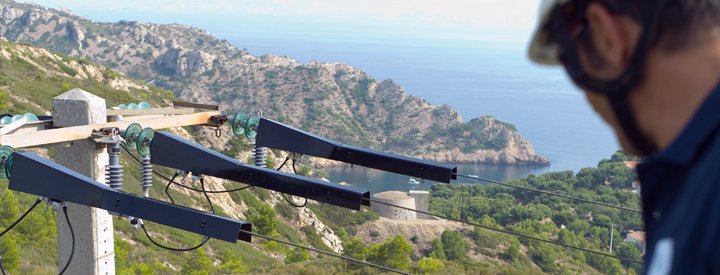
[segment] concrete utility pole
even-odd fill
[[[115,274],[113,227],[112,217],[107,211],[76,204],[68,203],[68,215],[73,227],[75,235],[75,254],[66,274]],[[77,88],[53,98],[53,125],[57,127],[65,127],[107,123],[105,100],[80,89]],[[104,175],[104,170],[109,161],[107,152],[91,139],[83,139],[57,146],[55,160],[59,164],[101,182],[105,182]],[[71,251],[72,241],[63,211],[57,211],[58,243],[58,256],[60,268],[67,262]]]

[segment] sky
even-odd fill
[[[337,0],[209,0],[202,1],[192,0],[92,0],[33,0],[32,2],[46,6],[66,8],[76,13],[97,21],[112,20],[119,16],[128,17],[122,19],[146,21],[142,18],[152,18],[158,21],[187,21],[182,23],[192,24],[199,21],[208,22],[213,20],[218,24],[233,24],[245,18],[274,18],[278,21],[291,22],[302,24],[320,24],[315,29],[332,30],[328,24],[337,24],[346,27],[363,28],[367,31],[374,30],[378,32],[435,32],[473,34],[480,36],[489,34],[511,36],[518,41],[526,41],[535,23],[539,0],[360,0],[353,1]],[[162,19],[156,15],[163,15]],[[152,17],[143,17],[152,14]]]

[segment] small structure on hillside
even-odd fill
[[[422,190],[411,190],[407,193],[399,191],[387,191],[373,195],[374,199],[388,204],[395,205],[419,211],[429,212],[428,208],[429,204],[430,192]],[[398,220],[433,219],[435,218],[433,216],[391,206],[378,203],[372,204],[371,209],[376,212],[381,216],[389,219]]]
[[[378,201],[389,204],[403,207],[415,210],[416,205],[415,199],[404,192],[396,191],[389,191],[385,192],[379,193],[373,195],[373,198]],[[374,203],[371,208],[381,216],[389,219],[398,220],[413,220],[417,219],[417,214],[413,211],[390,206],[384,204]]]
[[[429,206],[428,208],[429,202],[430,192],[423,190],[410,190],[408,194],[410,197],[414,198],[415,202],[415,209],[419,211],[428,212]],[[433,219],[433,217],[427,214],[417,213],[417,219]]]

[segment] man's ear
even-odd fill
[[[611,14],[606,7],[597,3],[591,3],[588,7],[586,13],[592,41],[597,57],[601,58],[604,62],[603,63],[611,69],[616,69],[623,70],[629,61],[634,51],[635,40],[631,39],[625,29],[628,22],[619,16]]]

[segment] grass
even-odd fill
[[[105,99],[107,106],[112,106],[145,100],[157,105],[166,100],[173,100],[172,92],[152,87],[148,90],[129,89],[131,91],[124,91],[111,88],[106,83],[88,79],[80,79],[69,77],[76,75],[77,71],[61,61],[56,61],[45,58],[31,58],[40,66],[51,71],[55,64],[61,69],[55,75],[47,74],[14,54],[9,60],[0,60],[0,85],[4,85],[11,95],[23,98],[38,105],[40,108],[12,99],[12,103],[9,109],[10,113],[18,113],[27,112],[42,113],[46,110],[51,110],[53,98],[73,88],[80,88]],[[2,42],[0,47],[12,48],[8,42]],[[68,61],[77,62],[72,60]]]

